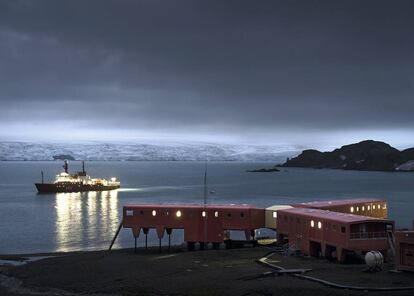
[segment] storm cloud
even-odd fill
[[[44,130],[54,137],[63,136],[69,139],[117,136],[123,138],[175,135],[179,137],[207,139],[236,139],[277,142],[303,141],[350,138],[370,138],[378,136],[384,140],[394,141],[397,146],[413,143],[414,111],[414,5],[411,1],[139,1],[12,1],[2,0],[0,4],[0,111],[0,138],[44,137]]]

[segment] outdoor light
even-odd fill
[[[156,211],[154,209],[152,212],[152,216],[156,216]]]
[[[206,211],[202,211],[202,217],[206,217]]]
[[[311,220],[310,225],[311,223],[311,227],[314,227],[314,220]]]
[[[275,218],[276,220],[277,216],[277,212],[275,210],[273,213],[273,218]]]
[[[322,228],[322,224],[319,220],[318,225],[318,229],[321,229]]]
[[[179,209],[176,213],[177,218],[178,217],[181,217],[181,212]]]
[[[215,211],[214,216],[216,217],[220,216],[219,215],[218,211]]]
[[[352,214],[354,211],[354,207],[351,207],[350,210]]]

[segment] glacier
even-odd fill
[[[92,142],[68,143],[24,142],[0,142],[0,161],[38,161],[53,160],[53,156],[65,154],[73,156],[76,160],[95,161],[206,161],[233,161],[256,162],[264,161],[283,162],[289,157],[299,154],[302,148],[290,145],[264,145],[232,144],[203,143],[193,142],[141,143],[119,142]]]

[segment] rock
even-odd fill
[[[280,170],[275,167],[271,168],[265,168],[250,170],[246,170],[246,172],[267,172],[265,173],[270,172],[279,172]]]
[[[72,161],[76,159],[72,156],[68,154],[60,154],[58,155],[54,155],[53,158],[55,160],[70,160]]]
[[[386,143],[372,140],[368,140],[353,144],[343,146],[330,152],[322,152],[315,150],[305,150],[298,156],[287,161],[281,166],[288,167],[298,167],[321,168],[370,171],[396,171],[399,166],[414,159],[414,148],[400,151]]]

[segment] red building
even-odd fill
[[[350,213],[355,215],[359,215],[379,218],[386,219],[388,216],[387,204],[386,200],[381,199],[365,198],[358,199],[346,199],[340,200],[318,201],[306,202],[292,205],[293,207],[308,208],[318,209],[344,213]]]
[[[345,260],[346,253],[351,252],[360,253],[364,253],[371,250],[377,250],[385,253],[388,249],[387,231],[393,231],[394,227],[394,222],[389,220],[371,217],[357,215],[310,208],[304,208],[295,208],[278,211],[277,219],[278,233],[278,240],[281,242],[288,242],[292,249],[299,250],[306,255],[334,258],[341,262]]]
[[[410,231],[395,231],[396,247],[396,269],[403,271],[414,271],[414,230]]]
[[[244,205],[210,205],[206,206],[200,205],[158,205],[126,205],[123,209],[123,219],[122,226],[125,228],[131,228],[135,238],[139,236],[141,228],[146,235],[149,229],[155,229],[160,239],[164,236],[165,232],[170,235],[173,229],[184,229],[184,240],[188,242],[190,249],[196,242],[203,243],[213,243],[214,248],[224,241],[224,233],[228,230],[241,230],[245,232],[246,239],[250,239],[254,230],[259,228],[264,227],[265,221],[264,209],[257,208]]]

